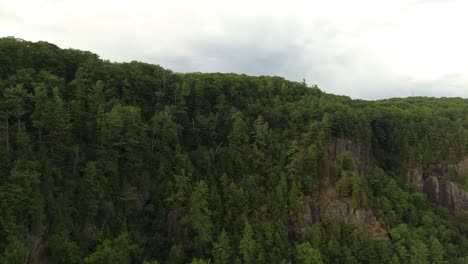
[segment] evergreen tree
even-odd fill
[[[8,240],[8,244],[1,255],[0,256],[0,263],[3,264],[22,264],[27,263],[28,251],[24,244],[19,240],[17,239],[13,239],[9,241]]]
[[[413,242],[411,247],[410,248],[411,253],[410,258],[410,263],[413,264],[423,264],[428,263],[427,259],[429,254],[428,249],[424,242],[422,242],[418,240],[417,240]]]
[[[112,240],[105,240],[102,244],[97,247],[95,251],[84,259],[84,263],[89,264],[105,264],[118,263],[127,264],[131,263],[130,250],[129,252],[130,247],[127,234],[123,233],[118,237]]]
[[[303,243],[301,244],[296,245],[296,255],[297,263],[306,264],[322,264],[321,255],[319,250],[313,248],[309,243]]]
[[[207,251],[212,240],[212,230],[213,226],[210,219],[211,213],[209,207],[208,208],[209,192],[208,187],[204,181],[200,181],[194,185],[193,190],[190,196],[189,201],[189,209],[187,217],[189,218],[191,228],[193,232],[194,246],[195,251],[198,256],[203,256]]]
[[[233,252],[232,251],[229,238],[227,232],[223,229],[219,236],[217,240],[213,245],[212,253],[213,257],[215,263],[225,264],[232,263],[231,258]]]
[[[241,256],[244,263],[255,263],[255,258],[257,247],[256,249],[256,244],[253,230],[249,222],[247,220],[245,223],[244,229],[242,233],[242,238],[239,245],[239,251]]]
[[[445,253],[442,245],[438,239],[434,237],[431,237],[430,239],[429,258],[429,262],[432,263],[441,263],[444,259],[444,255]]]

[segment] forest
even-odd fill
[[[268,76],[257,77],[228,73],[177,73],[159,66],[140,62],[118,63],[102,59],[92,52],[59,48],[55,44],[0,37],[0,264],[41,263],[98,264],[217,263],[468,263],[468,221],[467,204],[449,208],[434,201],[409,175],[418,171],[425,175],[437,172],[438,177],[459,187],[461,193],[468,190],[468,169],[460,172],[455,165],[468,157],[468,99],[416,97],[369,101],[324,93],[317,86]]]

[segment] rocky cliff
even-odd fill
[[[368,234],[371,239],[377,240],[388,239],[388,234],[387,232],[376,218],[372,210],[364,208],[353,208],[351,205],[351,199],[347,197],[340,197],[336,195],[335,188],[335,181],[323,182],[318,189],[317,193],[313,198],[304,199],[302,207],[302,220],[303,226],[295,229],[295,233],[299,235],[309,231],[314,222],[329,219],[334,219],[344,223],[353,224]]]
[[[326,218],[337,219],[346,223],[349,223],[359,227],[367,233],[371,239],[379,240],[384,239],[388,239],[388,233],[377,220],[372,210],[364,208],[352,208],[350,198],[338,198],[319,202],[314,211],[314,218],[317,220],[321,220]]]
[[[348,139],[342,138],[336,138],[334,137],[330,139],[329,148],[329,155],[333,161],[338,154],[345,152],[349,152],[353,158],[354,164],[357,171],[361,173],[369,171],[374,163],[373,161],[371,152],[369,147],[352,141]],[[331,175],[335,175],[332,167]]]
[[[302,234],[306,232],[310,229],[314,222],[329,218],[354,225],[367,232],[370,238],[375,239],[388,239],[387,231],[383,228],[377,220],[371,209],[359,208],[353,208],[351,205],[351,199],[346,197],[337,197],[335,190],[337,177],[335,169],[332,162],[330,169],[330,177],[322,181],[317,187],[313,197],[308,197],[302,201],[302,226],[295,228],[295,234]],[[340,138],[331,138],[329,146],[328,154],[331,161],[335,160],[336,156],[347,151],[352,158],[356,170],[362,174],[370,170],[374,163],[370,149],[362,144],[356,143],[348,139]]]
[[[428,176],[424,181],[422,188],[423,192],[427,194],[428,198],[446,207],[451,211],[454,212],[458,210],[468,210],[468,192],[465,191],[455,183],[446,180],[437,176]]]
[[[408,176],[409,181],[414,183],[433,201],[447,208],[453,212],[460,210],[468,210],[468,193],[455,183],[447,180],[447,174],[449,169],[461,176],[468,171],[468,156],[458,163],[450,166],[439,166],[430,170],[421,170],[417,169],[411,170]],[[357,171],[363,173],[369,171],[375,164],[370,148],[362,144],[356,143],[348,139],[342,138],[331,138],[329,146],[329,152],[330,160],[334,160],[337,155],[344,152],[350,153]],[[336,176],[335,168],[331,165],[330,172],[331,179],[329,181],[333,181]]]
[[[468,210],[468,193],[455,183],[451,182],[447,179],[447,175],[449,168],[454,169],[454,172],[460,175],[468,171],[468,157],[457,164],[450,166],[440,166],[435,169],[422,171],[416,169],[409,172],[409,181],[414,183],[433,201],[447,208],[451,211],[454,212],[458,210]]]

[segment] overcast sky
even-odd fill
[[[468,97],[468,0],[390,0],[258,1],[208,1],[198,0],[194,1],[90,0],[0,0],[0,36],[13,36],[33,41],[43,40],[54,43],[63,48],[78,48],[99,54],[101,58],[119,62],[137,60],[160,65],[177,72],[232,72],[253,75],[279,75],[291,80],[301,81],[304,77],[309,85],[316,84],[324,91],[364,99],[375,99],[416,95],[425,96]]]

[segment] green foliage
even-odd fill
[[[468,191],[468,171],[463,171],[463,172],[459,174],[453,171],[449,171],[448,177],[448,181],[449,180],[456,183],[460,186],[466,191]]]
[[[219,236],[217,240],[213,245],[212,253],[213,257],[215,263],[225,264],[232,263],[231,259],[233,254],[230,243],[230,240],[226,231],[223,229]]]
[[[341,178],[337,181],[336,189],[339,195],[346,196],[351,196],[352,200],[352,207],[355,208],[362,207],[366,208],[370,206],[370,197],[369,199],[370,192],[366,177],[363,176],[356,173],[349,173],[344,171]]]
[[[194,248],[198,255],[202,256],[207,250],[213,238],[212,237],[213,226],[210,219],[211,215],[210,210],[208,206],[208,187],[204,181],[199,181],[194,187],[189,199],[189,211],[187,217],[193,232]]]
[[[356,100],[324,93],[317,88],[275,77],[228,74],[174,73],[159,66],[139,62],[110,63],[89,52],[61,48],[46,42],[33,42],[12,38],[0,38],[0,263],[25,263],[30,255],[29,262],[66,263],[277,263],[466,263],[468,244],[467,213],[450,212],[433,204],[413,185],[407,184],[409,174],[413,171],[438,175],[466,187],[466,175],[454,166],[468,155],[468,100],[459,98],[428,98],[418,97],[371,101]],[[363,207],[372,211],[382,227],[389,231],[389,240],[372,240],[364,229],[342,219],[311,218],[324,207],[319,198],[325,193],[332,193],[335,181],[336,194],[329,199],[343,199],[353,207],[352,213],[357,215]]]
[[[248,221],[246,221],[244,229],[242,233],[242,238],[240,241],[239,248],[239,252],[242,257],[243,262],[246,263],[255,263],[256,245],[256,241],[255,241],[253,229]]]
[[[28,250],[22,242],[16,239],[15,239],[8,241],[8,244],[1,255],[0,256],[0,263],[3,264],[23,264],[27,263]]]
[[[123,234],[118,237],[112,240],[106,240],[96,248],[96,250],[84,259],[84,263],[89,264],[100,264],[123,263],[121,264],[131,263],[130,252],[129,253],[130,246],[128,240],[127,234]]]
[[[432,236],[430,240],[429,255],[429,262],[434,263],[439,263],[443,261],[445,252],[443,246],[437,238],[433,237]]]
[[[355,170],[354,167],[353,160],[350,153],[346,152],[341,152],[343,153],[338,154],[335,161],[335,166],[337,174],[338,175],[342,175],[340,174],[348,172],[352,172]]]
[[[80,249],[76,242],[72,241],[66,237],[62,235],[63,236],[56,236],[52,237],[50,241],[52,254],[54,259],[59,263],[69,263],[71,264],[76,263],[80,263]]]
[[[428,251],[427,247],[424,242],[419,241],[415,241],[413,245],[410,248],[410,263],[419,264],[429,263],[428,262],[427,260],[428,256]]]
[[[206,261],[202,259],[194,259],[189,263],[194,264],[208,264],[209,262],[210,261]]]
[[[183,247],[180,245],[174,245],[170,248],[169,255],[169,256],[167,260],[167,263],[176,264],[181,263],[179,264],[186,263],[186,256]]]
[[[321,255],[319,250],[315,249],[308,243],[304,243],[300,244],[297,244],[295,248],[296,248],[296,255],[297,263],[306,264],[322,264]]]
[[[152,260],[154,261],[144,261],[143,264],[161,264],[156,260]]]
[[[350,196],[353,192],[353,184],[354,174],[344,173],[338,181],[336,185],[336,189],[339,195],[346,196]]]

